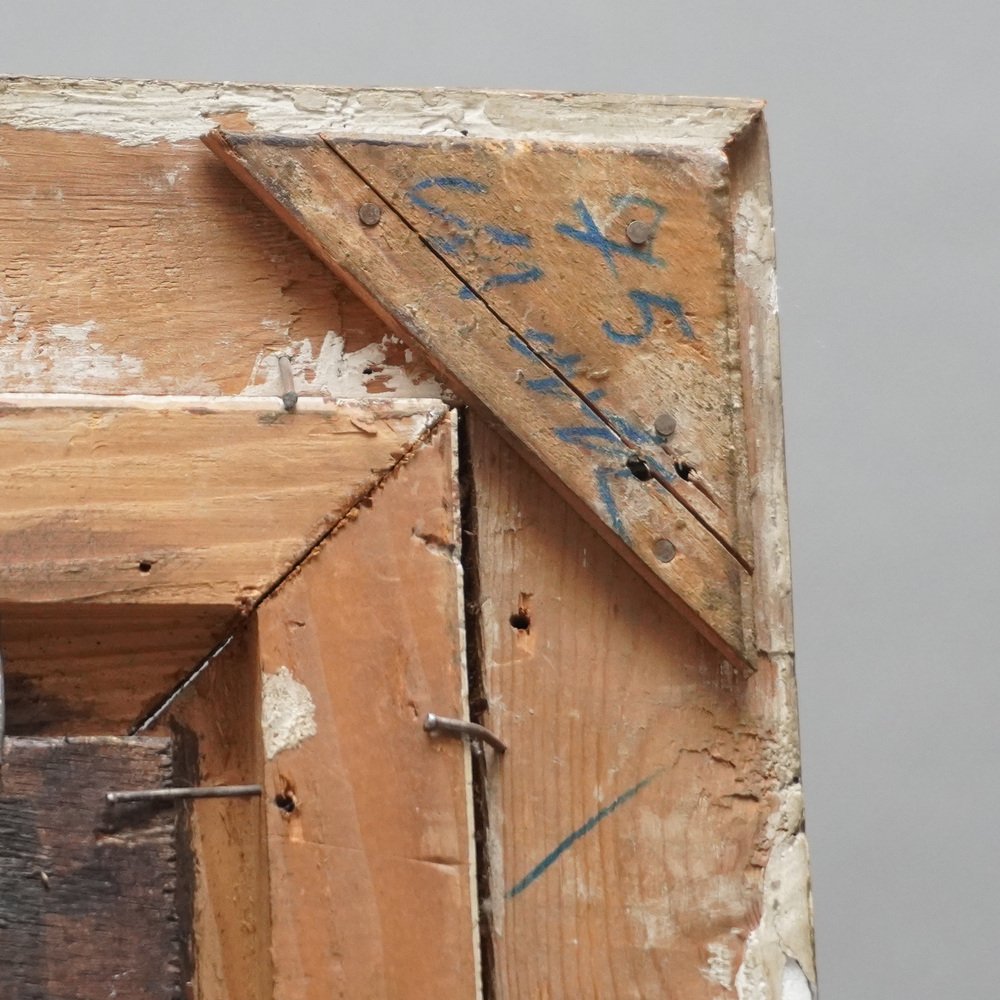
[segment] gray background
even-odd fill
[[[997,315],[1000,131],[989,115],[998,90],[996,6],[992,4],[708,2],[586,0],[574,5],[538,0],[413,2],[382,0],[342,2],[42,2],[10,4],[0,34],[0,71],[7,73],[305,82],[350,85],[434,85],[767,97],[775,188],[807,819],[813,854],[819,968],[824,998],[992,998],[1000,995],[994,960],[1000,934],[1000,868],[997,849],[1000,674],[993,618],[1000,606],[995,519],[1000,469],[996,430]]]

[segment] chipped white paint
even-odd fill
[[[777,283],[775,265],[775,245],[772,207],[761,200],[755,191],[747,190],[740,196],[734,220],[734,231],[736,247],[735,264],[737,276],[756,292],[762,306],[771,316],[776,316],[778,311]]]
[[[761,921],[748,937],[742,962],[735,978],[736,993],[739,1000],[815,1000],[815,971],[812,936],[812,909],[808,845],[802,831],[802,795],[798,785],[783,790],[768,833],[773,845],[764,873]]]
[[[301,396],[313,394],[339,398],[357,398],[369,395],[369,386],[377,385],[387,392],[407,398],[439,398],[442,391],[440,384],[428,374],[425,379],[410,373],[403,367],[386,363],[386,348],[392,343],[399,343],[388,336],[354,351],[346,351],[343,338],[334,331],[328,331],[321,346],[318,356],[314,358],[312,342],[308,339],[290,341],[289,347],[282,352],[289,356],[297,390]],[[251,371],[249,383],[240,395],[261,396],[280,396],[282,392],[276,352],[264,351],[258,353]],[[412,354],[407,352],[406,361],[412,360]],[[263,325],[274,325],[272,321],[264,321]]]
[[[214,119],[227,114],[244,115],[255,128],[282,133],[323,131],[403,136],[464,136],[646,145],[685,144],[722,148],[762,109],[758,101],[615,95],[475,91],[333,88],[298,86],[80,80],[0,77],[0,121],[19,127],[100,134],[128,145],[196,139],[214,127]]]
[[[127,354],[106,352],[94,336],[101,327],[93,320],[78,324],[55,323],[38,329],[32,327],[32,315],[29,309],[16,306],[0,292],[0,383],[7,385],[29,384],[38,391],[93,391],[119,384],[122,376],[140,376],[143,370],[143,360]]]
[[[707,963],[700,971],[707,981],[717,984],[727,990],[731,989],[733,985],[733,956],[731,948],[727,940],[719,940],[709,943],[707,950],[708,954]]]
[[[268,760],[273,759],[278,753],[298,745],[316,734],[315,704],[307,687],[293,677],[289,669],[283,665],[274,674],[263,674],[262,703],[262,726],[265,755]]]

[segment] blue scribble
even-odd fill
[[[540,280],[543,276],[543,272],[538,266],[519,265],[516,271],[491,276],[482,285],[481,292],[485,293],[501,286],[515,284],[527,284]],[[459,291],[459,297],[463,299],[471,299],[476,297],[476,293],[467,286],[462,286]]]
[[[657,267],[665,267],[665,261],[653,255],[649,244],[640,247],[611,240],[602,232],[583,200],[579,199],[572,205],[583,228],[576,228],[566,223],[558,223],[554,226],[556,232],[593,248],[600,252],[612,273],[617,276],[618,272],[615,255],[639,260]]]
[[[427,199],[422,193],[431,189],[456,190],[465,193],[484,194],[488,191],[484,185],[461,176],[440,176],[428,178],[413,185],[407,192],[406,197],[414,205],[447,223],[461,230],[467,231],[472,229],[472,224],[465,218],[447,210]]]
[[[526,889],[550,868],[558,858],[605,819],[630,800],[660,775],[664,769],[659,769],[620,795],[565,838],[547,855],[505,894],[507,899],[513,899]]]
[[[491,240],[499,245],[529,248],[533,245],[530,235],[509,230],[502,227],[490,224],[484,224],[483,229]]]
[[[430,235],[426,238],[431,248],[445,255],[457,255],[463,246],[470,242],[469,237],[460,234],[450,237],[446,237]]]
[[[642,318],[642,328],[640,332],[627,333],[618,330],[607,320],[602,325],[603,332],[614,342],[631,346],[637,345],[651,333],[654,325],[654,309],[660,309],[668,313],[676,322],[683,336],[687,339],[695,339],[694,331],[685,317],[683,307],[675,298],[668,296],[661,296],[641,290],[633,290],[628,295],[639,311]]]

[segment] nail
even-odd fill
[[[247,797],[262,795],[262,785],[229,785],[227,786],[211,786],[166,788],[110,792],[106,793],[106,799],[109,804],[115,804],[138,801],[170,801],[182,799]]]
[[[361,205],[358,210],[358,215],[359,219],[363,225],[370,227],[377,225],[381,219],[382,209],[377,203],[367,202]]]
[[[633,220],[626,226],[626,235],[630,243],[637,246],[642,246],[649,242],[653,234],[652,228],[648,223],[638,220]]]
[[[293,411],[297,405],[298,395],[295,389],[290,359],[285,355],[278,355],[277,359],[282,391],[281,399],[284,407],[287,412]]]
[[[484,727],[475,723],[444,717],[429,713],[424,720],[423,728],[428,732],[436,731],[451,735],[467,736],[471,739],[486,742],[502,754],[506,752],[507,746],[501,739]]]

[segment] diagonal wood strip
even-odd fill
[[[670,492],[664,481],[574,385],[470,288],[467,296],[454,294],[462,279],[356,172],[319,139],[232,133],[217,129],[204,140],[223,162],[301,236],[315,253],[403,336],[426,353],[448,382],[508,435],[526,457],[587,517],[622,555],[731,659],[751,659],[753,646],[749,615],[750,571],[724,542]],[[359,207],[368,202],[380,206],[381,222],[370,227],[359,222]]]

